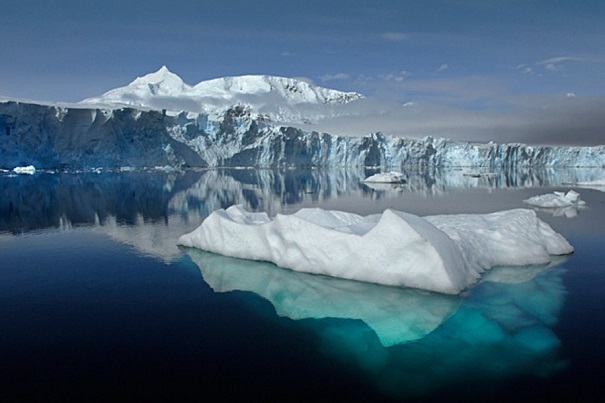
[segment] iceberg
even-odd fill
[[[524,202],[530,205],[543,208],[556,208],[578,206],[584,206],[585,202],[580,199],[580,194],[570,189],[567,193],[556,191],[550,194],[540,195],[524,200]]]
[[[365,179],[364,182],[377,183],[405,183],[405,175],[400,172],[392,171],[385,173],[378,173],[371,176]]]
[[[538,218],[535,211],[520,209],[481,215],[450,215],[422,217],[389,209],[380,214],[364,216],[340,211],[306,208],[290,215],[277,214],[273,219],[263,212],[246,212],[240,204],[228,208],[213,211],[194,232],[179,237],[178,244],[236,258],[271,262],[281,267],[303,272],[385,285],[408,287],[449,294],[457,294],[478,281],[482,272],[494,266],[518,266],[549,263],[552,255],[564,255],[573,252],[573,247],[559,234]]]

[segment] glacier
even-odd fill
[[[86,167],[153,167],[157,166],[188,167],[245,167],[268,168],[309,167],[371,167],[388,170],[465,167],[493,170],[498,169],[582,167],[605,167],[605,146],[582,147],[536,146],[523,144],[467,143],[441,138],[408,139],[374,133],[361,137],[346,137],[276,125],[260,117],[245,106],[232,107],[218,117],[189,112],[170,114],[164,111],[129,108],[87,108],[79,106],[44,105],[6,100],[0,103],[0,168],[7,169],[32,165],[37,169],[76,169]]]
[[[487,214],[444,215],[421,217],[387,208],[382,214],[362,216],[356,214],[317,208],[304,208],[293,214],[278,214],[271,219],[265,212],[247,212],[240,204],[211,212],[197,229],[180,237],[177,242],[181,246],[192,247],[235,258],[272,262],[281,267],[301,272],[391,286],[402,286],[449,294],[458,294],[476,282],[484,271],[496,266],[524,266],[550,263],[552,255],[565,255],[573,252],[573,247],[547,224],[539,219],[533,210],[518,209]]]

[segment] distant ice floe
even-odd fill
[[[178,244],[237,258],[272,262],[279,266],[297,271],[392,286],[403,286],[450,294],[457,294],[477,282],[482,272],[494,266],[520,266],[550,263],[552,255],[564,255],[573,252],[573,247],[547,224],[540,220],[533,210],[519,209],[479,215],[475,214],[428,216],[424,218],[403,212],[387,209],[381,214],[362,216],[350,213],[312,208],[302,209],[291,215],[277,215],[272,219],[265,213],[246,212],[241,205],[215,211],[194,231],[179,238]]]
[[[574,183],[575,186],[582,188],[597,190],[603,192],[605,192],[605,179],[600,180],[581,182]]]
[[[567,193],[558,191],[548,194],[535,196],[523,201],[530,205],[543,208],[556,208],[578,206],[584,206],[585,202],[580,199],[580,194],[570,189]]]
[[[363,182],[374,183],[389,183],[387,184],[396,183],[394,184],[401,183],[405,183],[406,179],[404,174],[400,172],[393,171],[385,173],[378,173],[366,178]]]
[[[19,174],[27,174],[32,175],[36,172],[36,168],[32,165],[28,165],[30,166],[16,167],[13,170],[14,173]]]

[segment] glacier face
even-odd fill
[[[58,168],[75,169],[88,167],[139,166],[205,166],[204,161],[188,147],[176,141],[167,133],[162,112],[130,109],[118,109],[114,110],[69,108],[3,101],[0,105],[0,166],[10,167],[32,165],[38,168]]]
[[[584,147],[531,146],[523,144],[476,144],[457,142],[446,139],[427,138],[423,140],[410,139],[388,136],[377,133],[361,137],[347,137],[315,132],[306,132],[296,128],[284,126],[274,126],[254,118],[245,107],[232,108],[219,120],[212,120],[204,115],[179,114],[167,130],[173,138],[191,147],[210,166],[298,167],[303,166],[328,167],[378,167],[382,168],[429,167],[469,167],[494,169],[499,168],[538,167],[605,167],[605,146]]]
[[[166,114],[155,110],[84,108],[71,108],[14,102],[0,102],[0,168],[11,169],[17,166],[33,165],[37,168],[64,168],[133,166],[144,167],[162,166],[205,167],[237,166],[266,168],[279,167],[373,167],[403,170],[413,168],[456,167],[468,167],[489,169],[535,167],[605,167],[605,146],[581,147],[533,146],[521,144],[475,144],[428,138],[421,140],[385,136],[379,133],[358,137],[335,136],[326,133],[308,132],[292,127],[274,125],[255,114],[251,109],[241,106],[231,108],[218,117],[195,113]]]

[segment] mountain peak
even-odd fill
[[[177,75],[173,73],[164,65],[157,71],[137,78],[128,85],[128,87],[140,85],[147,85],[145,84],[161,87],[171,87],[171,89],[180,89],[184,84],[183,80]],[[175,94],[171,93],[174,91],[168,91],[172,92],[164,95],[177,95]]]
[[[164,65],[157,71],[137,78],[126,86],[114,89],[98,97],[86,99],[81,103],[125,106],[123,105],[167,110],[175,112],[183,111],[212,114],[218,113],[236,104],[245,104],[256,112],[269,115],[276,121],[311,121],[326,115],[333,113],[332,109],[364,97],[357,92],[345,92],[316,86],[304,80],[284,77],[264,75],[245,75],[219,78],[203,81],[194,86],[186,85],[179,76],[173,73]],[[302,116],[308,113],[301,110],[303,104],[305,111],[314,108],[313,116]]]

